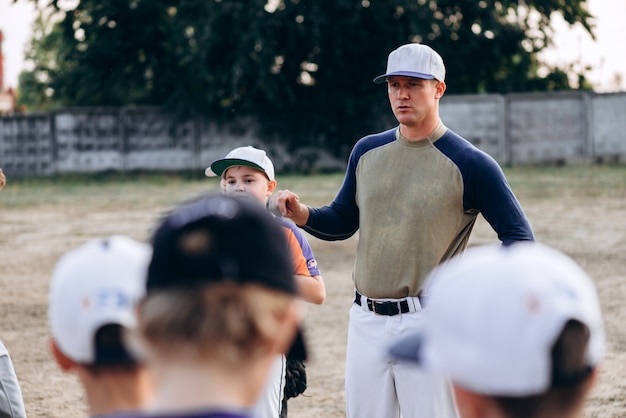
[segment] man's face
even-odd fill
[[[276,182],[268,179],[264,173],[257,169],[247,166],[232,166],[225,171],[222,176],[221,187],[223,193],[227,195],[236,195],[240,193],[246,193],[264,205],[267,199],[273,192],[276,186]]]
[[[428,80],[419,78],[403,76],[392,76],[387,79],[388,87],[388,96],[392,110],[399,123],[404,125],[411,126],[418,125],[434,113],[437,113],[438,100],[442,96],[445,89],[445,83],[434,80]]]

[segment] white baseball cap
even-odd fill
[[[474,248],[435,269],[428,279],[431,284],[426,302],[424,327],[421,331],[401,339],[390,346],[389,353],[392,358],[417,362],[422,368],[432,371],[473,392],[494,396],[524,397],[544,393],[551,387],[553,370],[551,356],[553,346],[569,320],[577,320],[589,328],[590,336],[586,350],[586,372],[592,369],[602,358],[605,347],[604,334],[600,306],[593,282],[573,260],[557,250],[535,243],[518,243],[507,247],[497,246],[485,246]]]
[[[267,156],[265,151],[249,146],[235,148],[227,154],[225,158],[214,161],[205,171],[205,175],[209,177],[221,176],[227,169],[233,166],[249,166],[257,169],[265,173],[269,180],[275,180],[275,175],[273,163],[271,161]]]
[[[64,255],[55,266],[50,283],[48,312],[52,335],[61,351],[67,356],[76,362],[84,364],[108,364],[133,362],[134,358],[124,347],[116,347],[110,353],[97,346],[95,341],[98,330],[105,325],[114,324],[130,329],[136,325],[135,314],[135,304],[145,293],[145,285],[148,266],[152,252],[151,247],[123,236],[112,236],[108,238],[92,240]]]
[[[440,81],[445,81],[445,68],[442,57],[431,48],[425,45],[417,43],[410,43],[402,46],[391,52],[388,57],[386,73],[375,78],[373,83],[381,83],[386,81],[388,76],[405,76],[426,79],[436,79]]]

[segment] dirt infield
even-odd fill
[[[214,188],[206,180],[160,179],[145,182],[129,181],[12,182],[11,178],[0,195],[0,337],[10,352],[23,390],[27,412],[30,417],[72,418],[85,416],[83,395],[74,377],[58,371],[47,350],[48,329],[46,312],[49,276],[54,265],[62,254],[91,238],[113,234],[124,234],[145,241],[156,219],[174,203]],[[587,406],[586,417],[626,417],[626,233],[626,170],[622,168],[554,168],[529,170],[510,170],[507,174],[531,221],[538,240],[560,249],[578,261],[596,281],[604,311],[608,345],[600,381]],[[346,241],[326,243],[311,237],[310,242],[316,254],[327,288],[327,301],[324,305],[307,307],[306,327],[312,358],[308,365],[309,387],[304,395],[290,401],[290,416],[295,418],[344,417],[343,373],[348,309],[352,300],[351,272],[357,236]],[[341,176],[324,176],[305,179],[288,178],[279,185],[300,192],[307,203],[320,204],[331,199],[341,180]],[[481,218],[471,239],[471,245],[498,241],[494,233]]]

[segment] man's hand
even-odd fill
[[[6,178],[1,168],[0,171],[0,191],[3,188],[6,183]]]
[[[305,225],[309,216],[309,211],[307,206],[301,203],[298,195],[286,189],[277,191],[269,198],[269,210],[279,215],[290,219],[299,226]]]

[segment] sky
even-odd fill
[[[587,0],[589,11],[596,17],[595,42],[579,25],[571,28],[558,16],[552,20],[556,33],[554,39],[554,47],[544,52],[541,56],[542,61],[552,64],[574,63],[578,67],[592,66],[593,70],[585,73],[587,79],[591,81],[598,92],[626,91],[626,29],[624,18],[626,11],[626,0]],[[20,0],[14,5],[11,0],[0,0],[0,28],[5,36],[2,46],[4,57],[5,87],[17,87],[19,74],[24,68],[23,56],[25,47],[30,37],[31,25],[34,18],[34,8],[32,0]]]

